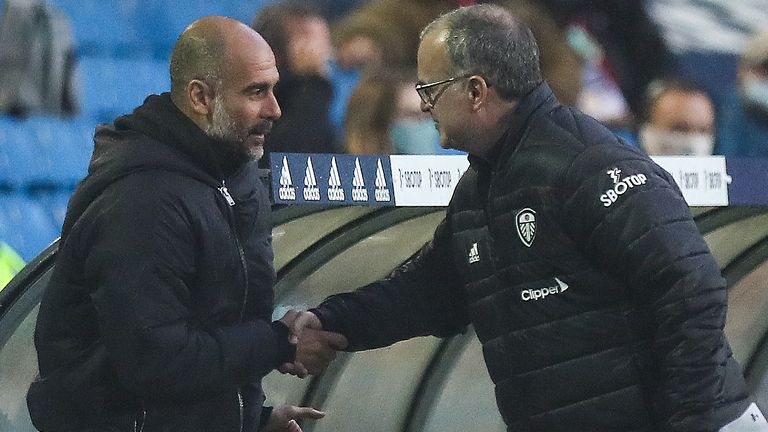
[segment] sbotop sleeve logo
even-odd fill
[[[647,183],[647,179],[646,175],[641,173],[635,174],[621,178],[622,169],[614,168],[605,172],[611,179],[614,185],[599,196],[603,206],[607,208],[617,201],[620,197],[635,187],[644,185]]]

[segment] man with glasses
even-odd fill
[[[723,331],[726,309],[726,284],[672,177],[637,149],[625,144],[595,120],[571,108],[560,105],[540,73],[537,44],[528,28],[500,7],[481,5],[456,10],[435,20],[423,31],[418,56],[418,91],[441,136],[441,145],[469,152],[470,167],[459,182],[444,219],[427,245],[412,259],[387,278],[352,292],[333,296],[293,321],[292,330],[297,335],[307,328],[337,331],[347,336],[352,351],[375,348],[420,335],[450,336],[472,324],[482,344],[486,366],[494,383],[498,407],[509,431],[664,431],[768,430],[768,426],[756,406],[750,403],[739,364],[734,359]]]

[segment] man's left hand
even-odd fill
[[[310,419],[315,420],[324,417],[325,413],[310,407],[300,407],[289,405],[283,405],[274,407],[267,423],[261,431],[264,432],[303,432],[297,422],[306,419]]]

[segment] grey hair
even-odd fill
[[[226,47],[222,37],[207,38],[196,35],[183,35],[178,39],[171,56],[170,64],[171,94],[179,95],[191,80],[197,79],[212,82],[217,88],[222,80],[222,65],[224,64]]]
[[[502,98],[509,100],[525,96],[543,81],[540,68],[539,49],[533,34],[525,24],[502,7],[488,4],[482,4],[473,6],[458,8],[437,18],[425,27],[421,34],[422,41],[427,34],[440,30],[446,30],[445,46],[454,68],[454,76],[464,76],[472,74],[482,75],[495,89]]]

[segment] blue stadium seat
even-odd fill
[[[28,129],[24,127],[24,123],[8,117],[0,117],[0,189],[15,190],[21,189],[32,183],[36,182],[43,178],[44,166],[41,162],[42,154],[40,149],[35,143],[34,138]]]
[[[65,190],[61,189],[51,192],[38,194],[34,195],[34,199],[42,205],[54,227],[59,231],[63,225],[66,214],[67,204],[74,190]]]
[[[143,56],[150,55],[151,51],[142,34],[137,32],[135,26],[136,18],[143,14],[143,2],[137,1],[74,0],[47,0],[53,5],[59,8],[70,18],[78,53],[82,56]]]
[[[58,188],[70,189],[86,175],[90,154],[92,138],[84,129],[82,123],[63,119],[41,116],[36,116],[28,119],[23,124],[33,138],[40,151],[40,164],[42,168],[41,177],[30,186],[51,186]]]
[[[168,62],[152,59],[124,59],[93,57],[86,57],[79,60],[78,71],[82,86],[82,110],[85,117],[92,119],[97,123],[111,122],[116,116],[129,113],[137,106],[141,104],[147,95],[167,91],[170,87]]]
[[[31,199],[27,196],[22,194],[0,194],[0,237],[20,254],[25,261],[29,261],[35,257],[59,236],[59,231],[54,225],[47,212],[40,202]]]

